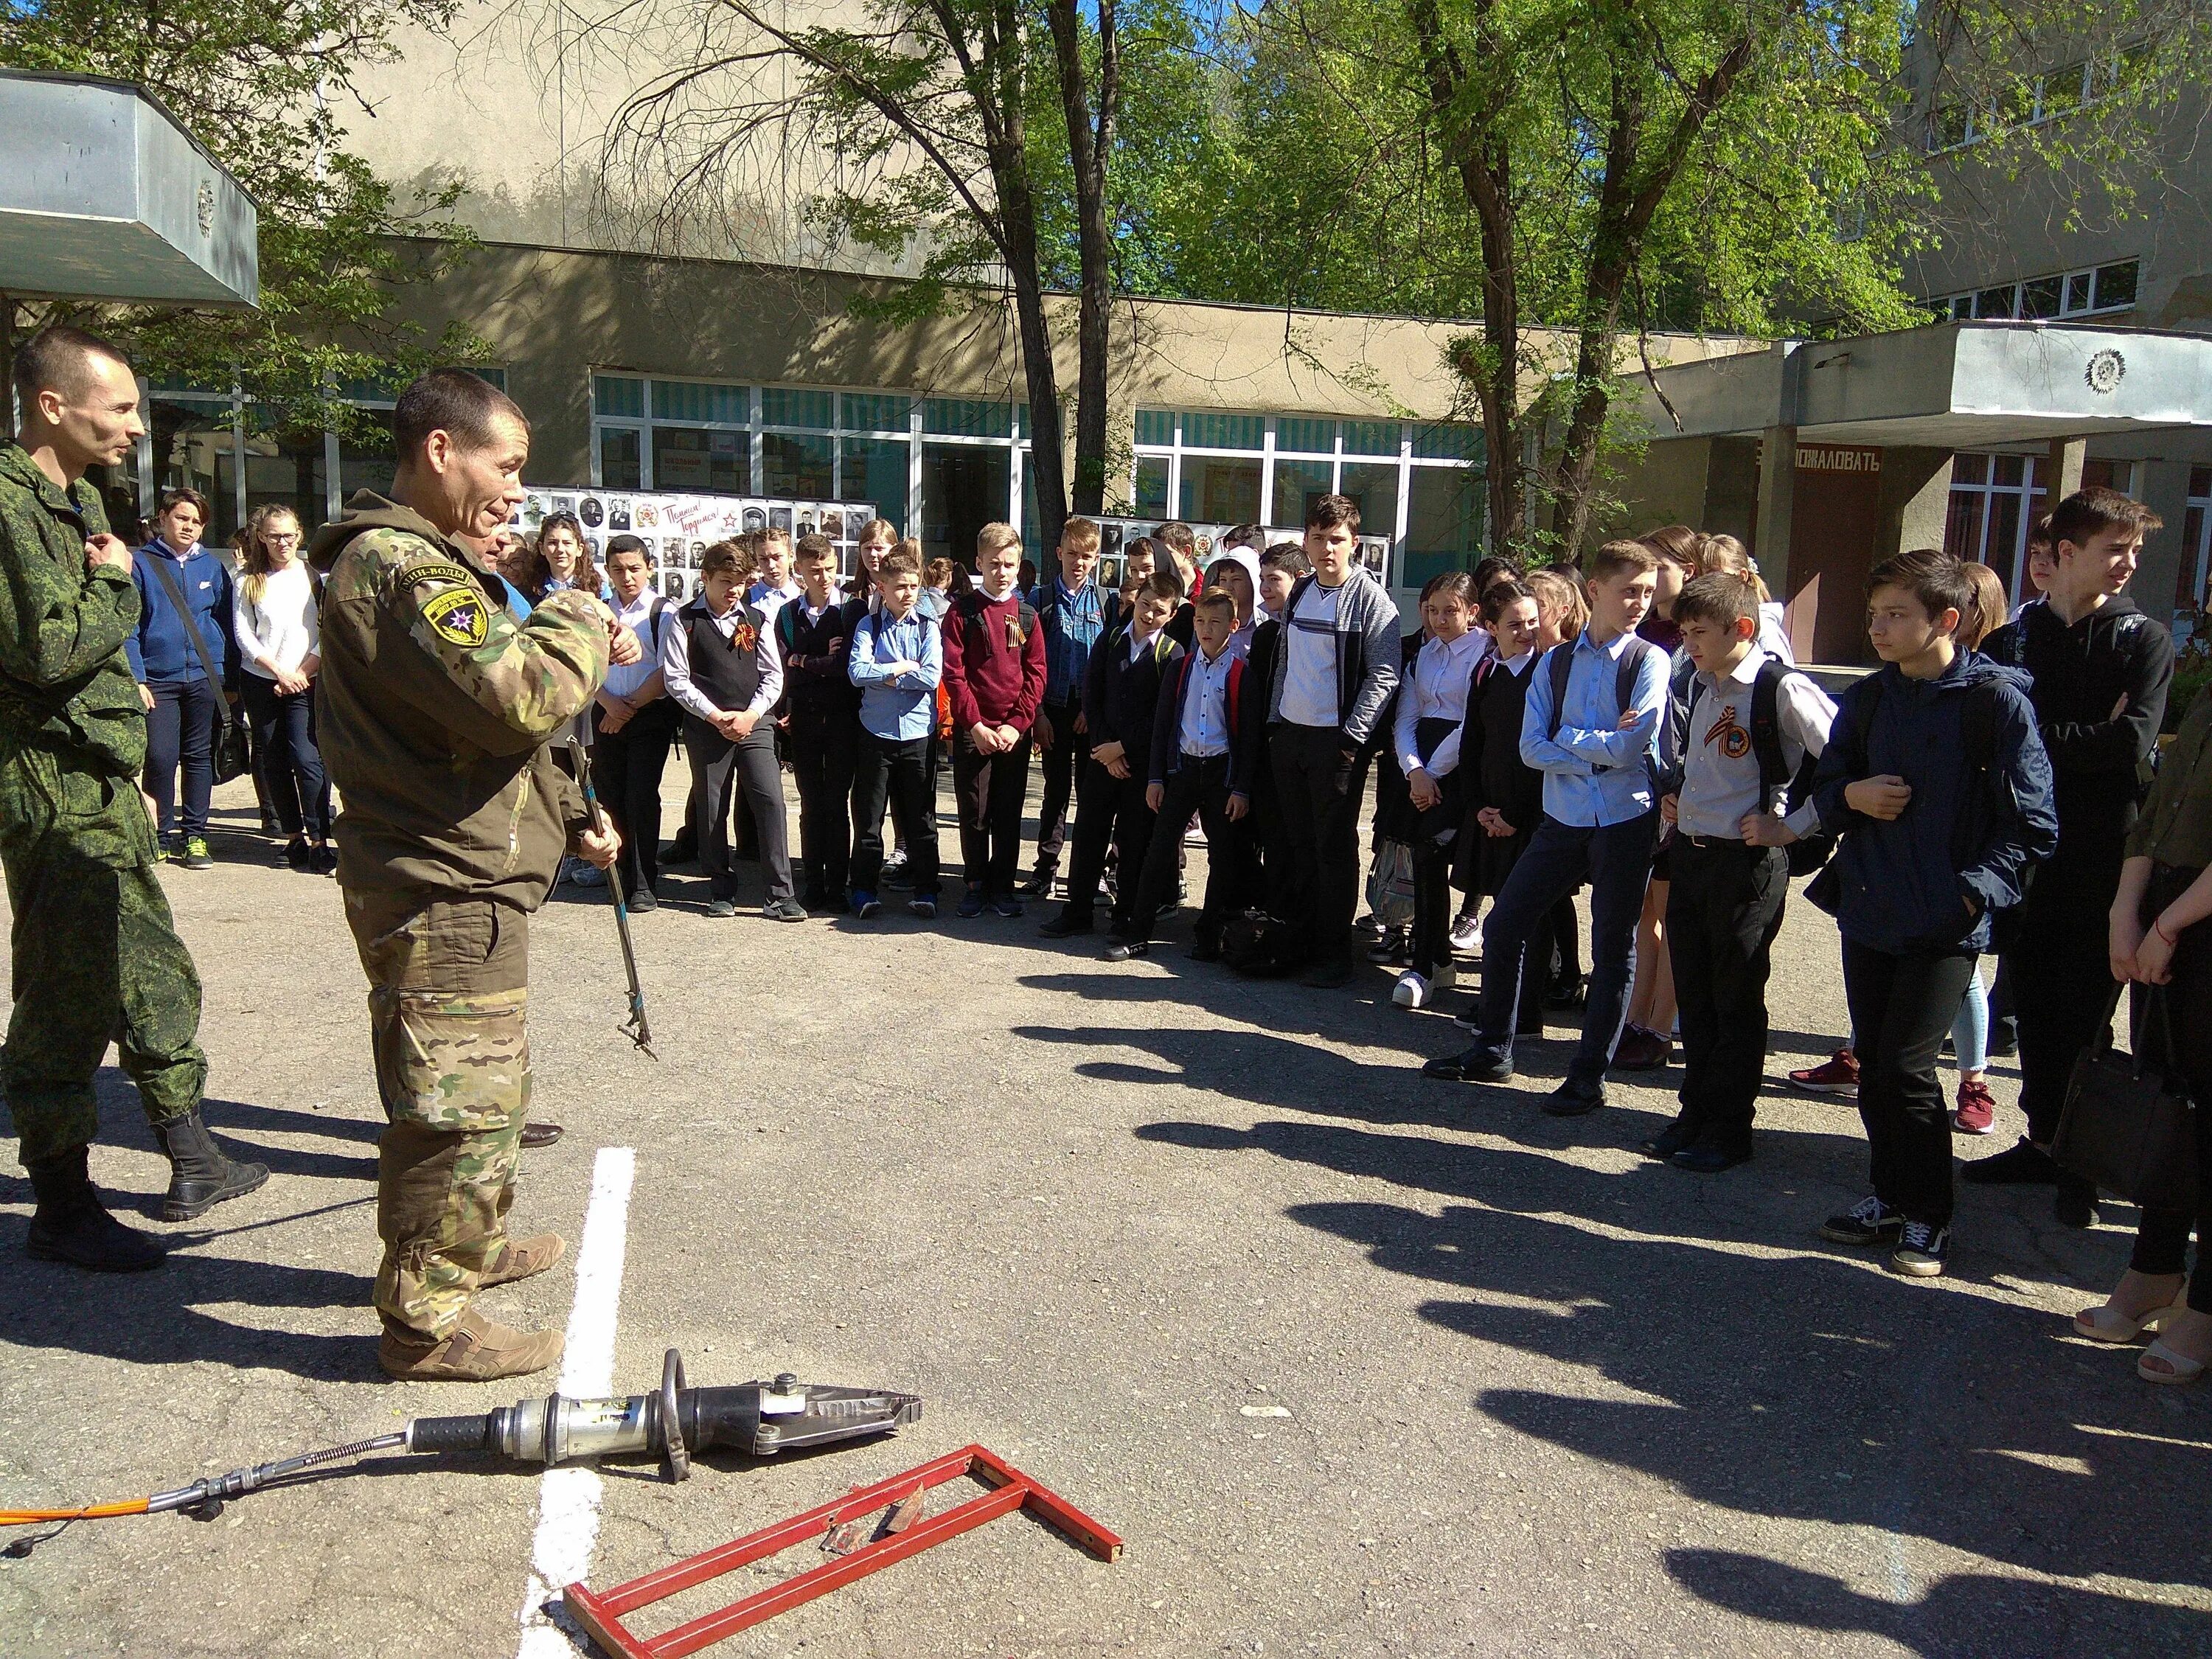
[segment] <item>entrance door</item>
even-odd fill
[[[926,560],[945,556],[973,570],[977,534],[984,525],[1010,518],[1011,452],[998,447],[924,443],[921,537]]]

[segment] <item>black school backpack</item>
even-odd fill
[[[1819,757],[1808,751],[1793,774],[1786,760],[1778,725],[1778,689],[1784,678],[1796,671],[1770,657],[1762,662],[1753,682],[1749,724],[1752,750],[1759,765],[1763,808],[1794,811],[1810,798]],[[1815,830],[1784,848],[1788,874],[1793,878],[1814,875],[1825,866],[1835,848],[1836,837],[1824,830]],[[1705,689],[1701,681],[1692,678],[1688,707],[1692,715]],[[1863,747],[1867,732],[1862,728],[1857,736]]]
[[[1547,739],[1555,739],[1562,720],[1564,701],[1571,678],[1573,654],[1578,641],[1568,641],[1547,652],[1545,666],[1548,675],[1551,702]],[[1625,712],[1632,703],[1637,678],[1646,657],[1660,649],[1649,641],[1632,634],[1617,665],[1615,691],[1616,712]],[[1674,719],[1677,711],[1670,697],[1661,711],[1662,750],[1667,741],[1666,724]],[[1656,790],[1659,783],[1656,756],[1647,751],[1645,764]]]

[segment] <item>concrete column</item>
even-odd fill
[[[2048,507],[2054,509],[2061,501],[2081,489],[2087,446],[2085,438],[2063,438],[2050,440],[2046,474]]]
[[[1782,425],[1765,428],[1759,469],[1755,528],[1751,549],[1771,592],[1786,603],[1795,592],[1789,569],[1796,483],[1797,432],[1796,426]]]
[[[2136,573],[2127,591],[2142,611],[2164,623],[2172,616],[2177,586],[2185,574],[2189,587],[2195,589],[2195,570],[2184,571],[2184,535],[2191,465],[2187,460],[2153,460],[2136,463],[2136,496],[2164,519],[2164,526],[2147,538]],[[2191,591],[2189,598],[2201,602],[2203,594]]]
[[[1881,524],[1875,556],[1876,562],[1895,553],[1924,548],[1943,548],[1954,458],[1950,451],[1917,447],[1892,447],[1884,449],[1881,480]]]

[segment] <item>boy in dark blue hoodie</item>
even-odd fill
[[[199,541],[209,516],[206,498],[186,487],[165,492],[154,539],[134,554],[133,577],[140,599],[140,623],[125,640],[126,655],[147,710],[147,756],[143,785],[155,805],[162,857],[198,870],[213,864],[206,839],[214,772],[213,746],[219,702],[235,690],[239,656],[234,627],[234,585],[228,568]],[[180,765],[183,777],[181,812],[173,812]]]
[[[2057,844],[2051,770],[2027,696],[2027,676],[1955,644],[1955,633],[1972,592],[1961,563],[1940,552],[1925,550],[1899,554],[1875,567],[1868,584],[1869,636],[1885,665],[1846,692],[1816,774],[1814,801],[1822,827],[1844,837],[1832,861],[1808,890],[1808,898],[1836,916],[1842,933],[1844,986],[1861,1066],[1858,1103],[1869,1144],[1872,1195],[1820,1229],[1837,1243],[1893,1246],[1891,1269],[1920,1278],[1942,1273],[1954,1201],[1950,1131],[1936,1060],[1980,952],[1990,947],[1993,915],[2021,902],[2026,869]]]

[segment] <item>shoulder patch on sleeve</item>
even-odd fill
[[[446,560],[432,560],[406,566],[401,574],[404,580],[411,586],[428,581],[441,581],[456,583],[481,591],[481,583],[475,573],[459,564]]]
[[[428,598],[420,608],[422,618],[440,638],[468,649],[482,645],[489,634],[488,599],[471,579],[468,586],[450,587]],[[458,567],[447,566],[459,576],[468,575]],[[425,572],[410,573],[415,580],[422,580]]]

